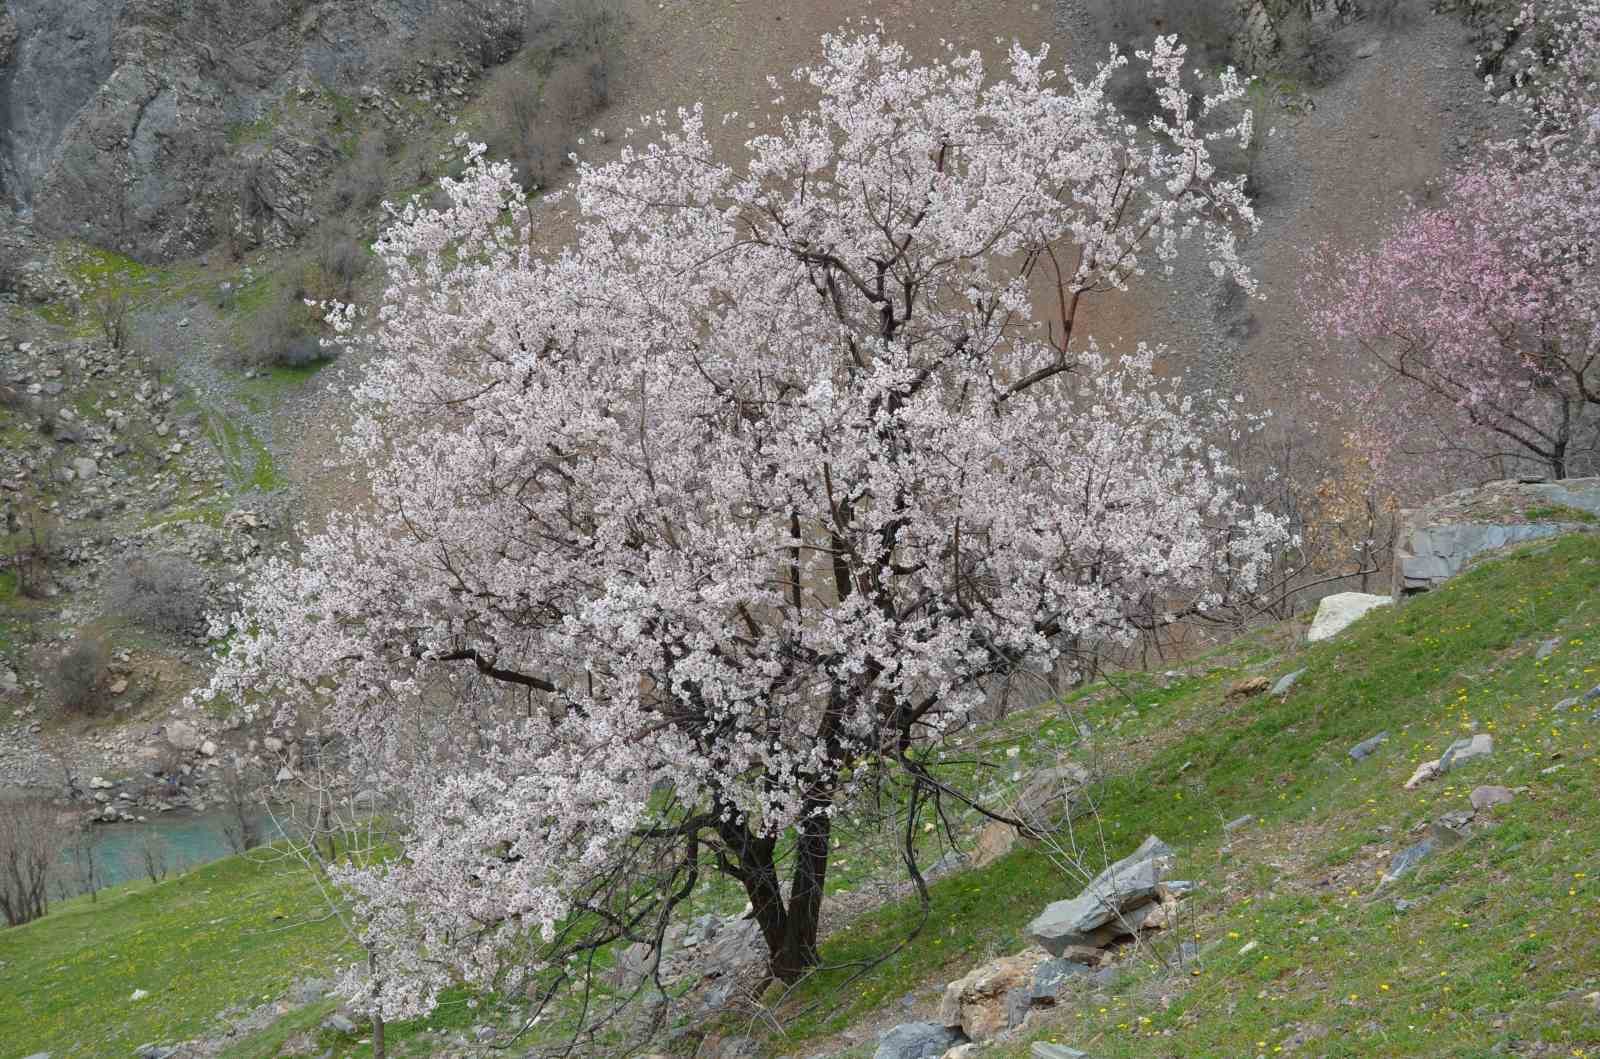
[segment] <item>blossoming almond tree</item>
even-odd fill
[[[1363,411],[1368,435],[1382,440],[1391,477],[1409,478],[1449,460],[1471,474],[1471,463],[1499,457],[1532,464],[1553,477],[1600,470],[1600,74],[1600,4],[1592,0],[1546,0],[1524,5],[1519,25],[1529,41],[1523,70],[1501,102],[1519,112],[1520,135],[1482,148],[1481,155],[1444,184],[1439,204],[1409,209],[1378,246],[1346,255],[1322,251],[1306,286],[1311,324],[1333,343],[1353,342],[1366,356],[1342,396]]]
[[[507,167],[475,156],[441,212],[407,205],[377,247],[390,279],[381,313],[364,338],[376,354],[358,386],[349,450],[372,483],[372,510],[338,516],[295,557],[266,561],[246,595],[209,694],[328,715],[406,807],[404,851],[387,868],[344,875],[384,965],[383,989],[363,995],[391,1019],[425,1011],[451,981],[549,992],[582,974],[600,945],[659,944],[670,910],[712,872],[743,886],[778,979],[793,980],[818,963],[818,923],[835,813],[867,775],[901,775],[916,805],[978,802],[941,763],[936,747],[983,702],[986,680],[1060,659],[1070,644],[1126,640],[1153,599],[1173,617],[1250,590],[1281,525],[1236,501],[1232,473],[1206,439],[1239,424],[1232,402],[1181,396],[1155,376],[1147,347],[1112,358],[1080,332],[1084,299],[1160,275],[1181,252],[1207,256],[1216,272],[1253,286],[1235,251],[1235,232],[1255,223],[1239,180],[1213,171],[1211,144],[1250,135],[1247,119],[1223,120],[1242,88],[1230,72],[1206,96],[1194,92],[1172,39],[1145,57],[1168,114],[1145,130],[1127,126],[1104,95],[1117,55],[1085,82],[1048,73],[1044,55],[1013,47],[1005,75],[990,79],[977,53],[915,66],[901,47],[870,34],[824,37],[821,63],[795,75],[818,98],[750,140],[744,165],[718,158],[697,110],[646,120],[648,141],[576,177],[577,242],[545,254]]]

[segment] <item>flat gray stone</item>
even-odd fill
[[[1255,821],[1256,817],[1252,814],[1246,814],[1226,822],[1223,826],[1223,830],[1227,833],[1232,833],[1246,826]]]
[[[1035,971],[1028,990],[1031,999],[1037,1001],[1053,1001],[1058,998],[1065,984],[1074,977],[1093,975],[1094,968],[1089,965],[1063,958],[1056,957],[1043,962]]]
[[[966,1039],[959,1030],[929,1023],[908,1023],[895,1026],[883,1035],[874,1054],[874,1059],[938,1059],[949,1049]]]
[[[1560,645],[1559,637],[1545,640],[1541,643],[1536,653],[1536,661],[1542,661],[1548,659]]]
[[[320,1025],[324,1028],[340,1034],[347,1035],[355,1033],[358,1025],[350,1018],[341,1012],[334,1012],[325,1018]]]
[[[1398,879],[1411,871],[1437,848],[1437,842],[1431,836],[1400,852],[1392,858],[1385,876],[1386,882]]]
[[[1172,849],[1154,836],[1150,836],[1135,852],[1101,871],[1077,897],[1052,903],[1028,925],[1027,934],[1053,956],[1061,956],[1071,945],[1097,945],[1096,932],[1123,914],[1149,901],[1156,892],[1173,858]]]
[[[1371,756],[1379,746],[1388,740],[1389,736],[1388,731],[1383,731],[1349,748],[1348,754],[1351,758],[1358,761]]]
[[[1044,1042],[1034,1042],[1031,1047],[1031,1056],[1035,1059],[1090,1059],[1088,1053],[1063,1045]]]
[[[1493,737],[1486,733],[1480,733],[1473,736],[1455,741],[1439,760],[1439,774],[1445,774],[1453,768],[1472,760],[1493,755]]]
[[[1471,793],[1469,799],[1475,810],[1481,810],[1502,804],[1507,804],[1515,800],[1515,792],[1503,786],[1481,786],[1474,789]]]
[[[1307,671],[1304,667],[1283,676],[1271,687],[1270,694],[1276,696],[1283,696],[1289,693],[1302,675]]]

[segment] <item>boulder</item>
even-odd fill
[[[1291,691],[1302,675],[1307,671],[1304,667],[1284,675],[1272,686],[1270,694],[1280,697],[1285,696]]]
[[[1042,770],[1031,777],[1017,801],[1015,812],[1016,817],[1037,830],[1050,830],[1070,813],[1082,790],[1091,779],[1088,770],[1079,765],[1068,762]]]
[[[1440,774],[1438,760],[1424,762],[1418,765],[1413,774],[1403,785],[1406,790],[1414,790],[1422,784],[1434,778]]]
[[[205,739],[201,744],[199,750],[202,755],[208,757],[214,757],[218,751],[217,743],[209,739]]]
[[[342,1012],[336,1011],[327,1016],[321,1023],[322,1028],[343,1035],[352,1035],[358,1030],[357,1024],[349,1016]]]
[[[1439,760],[1439,773],[1444,774],[1470,760],[1493,755],[1493,737],[1486,733],[1480,733],[1471,737],[1458,740],[1451,745]]]
[[[1419,842],[1395,855],[1392,859],[1381,881],[1387,883],[1398,879],[1406,874],[1438,848],[1438,842],[1430,835]]]
[[[1349,748],[1348,754],[1351,758],[1358,761],[1370,756],[1375,753],[1379,746],[1388,740],[1389,736],[1388,731],[1383,731]]]
[[[928,1023],[909,1023],[895,1026],[883,1035],[874,1054],[874,1059],[938,1059],[947,1051],[964,1040],[959,1030]]]
[[[1028,1010],[1030,986],[1036,969],[1046,959],[1041,953],[1029,952],[992,961],[975,969],[960,979],[947,985],[939,1010],[939,1020],[947,1026],[960,1027],[969,1041],[982,1042],[1021,1023]]]
[[[1128,933],[1122,922],[1112,925],[1114,921],[1152,900],[1161,884],[1162,875],[1170,868],[1173,857],[1172,849],[1151,835],[1135,852],[1105,869],[1075,898],[1052,903],[1028,925],[1027,934],[1053,956],[1062,956],[1069,946],[1104,944],[1108,939],[1102,928]]]
[[[718,923],[715,931],[700,948],[697,960],[697,969],[701,977],[714,978],[734,975],[743,969],[755,965],[764,964],[768,956],[768,950],[759,926],[753,919],[728,917]]]
[[[1356,592],[1344,592],[1324,597],[1320,603],[1307,637],[1308,641],[1315,642],[1333,637],[1374,608],[1393,604],[1392,597]]]
[[[991,821],[978,834],[972,856],[972,865],[976,868],[981,868],[1005,855],[1014,847],[1018,836],[1014,827],[998,821]]]
[[[1474,789],[1470,794],[1469,799],[1474,809],[1480,811],[1490,808],[1497,805],[1511,803],[1515,798],[1514,792],[1510,789],[1503,786],[1481,786]]]
[[[99,473],[98,463],[94,459],[87,457],[76,457],[71,461],[74,474],[79,481],[87,481],[96,477]]]
[[[1036,966],[1029,987],[1029,996],[1034,1002],[1054,1003],[1068,982],[1075,977],[1091,976],[1096,968],[1091,964],[1060,957],[1053,957]]]
[[[1032,1059],[1090,1059],[1089,1054],[1080,1050],[1063,1045],[1047,1042],[1034,1042],[1031,1047],[1030,1052]]]
[[[1454,575],[1479,556],[1507,546],[1583,528],[1600,513],[1600,478],[1581,478],[1547,482],[1499,481],[1441,496],[1418,509],[1401,513],[1401,528],[1394,551],[1392,594],[1396,598],[1433,589]]]
[[[1226,694],[1226,698],[1231,699],[1249,698],[1268,690],[1270,682],[1266,676],[1256,676],[1239,682],[1232,686]]]
[[[170,722],[166,726],[166,739],[175,748],[182,751],[193,751],[198,749],[202,742],[202,737],[196,728],[191,724],[182,720]]]

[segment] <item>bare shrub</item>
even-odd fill
[[[43,916],[48,910],[47,881],[63,837],[57,814],[47,803],[36,799],[0,803],[0,911],[9,926],[18,926]]]
[[[546,186],[560,165],[564,135],[542,118],[538,88],[534,80],[518,71],[515,75],[503,78],[490,95],[488,108],[489,120],[486,139],[490,154],[505,158],[511,165],[518,183],[528,190]]]
[[[366,270],[368,260],[362,245],[347,226],[335,222],[323,226],[319,232],[315,250],[315,260],[307,271],[304,284],[307,296],[313,300],[348,302],[354,298],[355,283]]]
[[[122,289],[104,288],[93,293],[87,300],[89,314],[108,345],[115,350],[122,350],[128,343],[132,301],[127,291]]]
[[[547,2],[530,5],[525,32],[528,42],[548,48],[554,54],[566,57],[581,55],[611,55],[615,49],[615,42],[623,27],[624,13],[620,0],[547,0]]]
[[[569,163],[581,125],[604,106],[608,82],[604,64],[598,60],[575,60],[558,63],[541,85],[533,78],[517,70],[502,78],[490,96],[488,142],[490,153],[509,160],[519,181],[528,191],[550,185],[561,168]]]
[[[312,309],[303,303],[306,293],[303,285],[279,298],[262,311],[256,322],[255,337],[246,351],[246,360],[254,366],[301,367],[332,358],[332,352],[321,343],[317,333],[317,323]]]
[[[48,671],[53,686],[63,706],[70,711],[92,713],[99,701],[98,693],[103,682],[110,659],[110,650],[104,639],[92,633],[81,633],[67,649],[55,661]]]
[[[500,65],[514,56],[524,44],[525,21],[520,15],[522,5],[506,0],[456,0],[450,4],[440,5],[418,28],[413,44],[414,52],[435,64],[463,58],[485,69]]]
[[[378,131],[369,131],[360,138],[353,154],[341,172],[335,186],[334,203],[337,210],[367,210],[377,205],[383,199],[387,166],[387,143],[384,134]]]
[[[562,64],[553,70],[546,82],[543,93],[543,105],[553,119],[568,126],[573,126],[589,118],[604,106],[606,101],[607,76],[604,72],[604,64],[598,59],[584,59]]]
[[[71,829],[63,848],[70,871],[70,878],[73,886],[72,893],[88,895],[92,903],[97,903],[97,892],[103,883],[96,856],[93,833],[91,825],[81,823]]]
[[[171,635],[181,636],[195,631],[203,622],[208,592],[207,579],[201,567],[188,559],[174,555],[140,556],[120,567],[112,574],[108,587],[108,603],[116,617],[132,620],[146,627]]]
[[[19,507],[7,521],[5,537],[0,537],[0,570],[10,571],[15,578],[18,592],[27,598],[40,599],[48,594],[50,584],[49,567],[55,544],[56,518],[35,503]]]
[[[125,855],[130,859],[132,868],[143,873],[153,885],[163,880],[168,872],[168,847],[164,839],[157,833],[149,829],[140,831],[139,843]]]
[[[221,795],[225,818],[222,826],[225,839],[235,854],[246,852],[259,846],[262,840],[259,815],[262,804],[261,790],[263,785],[263,778],[257,769],[235,758],[228,762],[220,771],[215,790]]]

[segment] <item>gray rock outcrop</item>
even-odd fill
[[[1060,957],[1076,946],[1101,946],[1118,934],[1132,934],[1140,924],[1122,920],[1154,902],[1163,879],[1173,860],[1172,849],[1152,835],[1134,853],[1110,866],[1093,879],[1077,897],[1052,903],[1028,925],[1027,935],[1052,955]]]
[[[338,156],[333,142],[341,108],[427,51],[425,36],[446,19],[507,28],[519,25],[524,11],[512,0],[205,0],[7,0],[0,24],[0,198],[47,235],[69,235],[146,260],[165,260],[210,245],[231,205],[245,193],[265,224],[292,236],[311,224],[308,190],[319,186]]]
[[[874,1054],[874,1059],[936,1059],[964,1039],[959,1031],[929,1023],[910,1023],[895,1026],[884,1034]]]
[[[1577,478],[1548,482],[1499,481],[1442,496],[1417,509],[1402,513],[1402,528],[1394,552],[1392,593],[1395,598],[1435,589],[1481,555],[1519,543],[1552,537],[1564,532],[1587,528],[1600,517],[1600,478]]]

